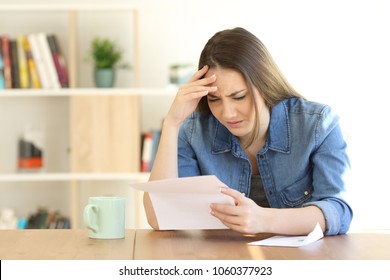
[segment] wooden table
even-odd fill
[[[308,245],[298,248],[280,247],[250,246],[246,243],[270,237],[270,234],[261,234],[253,236],[245,236],[230,230],[192,231],[165,231],[137,230],[134,255],[134,259],[142,260],[155,259],[189,259],[193,260],[204,259],[209,260],[220,259],[224,260],[249,259],[263,260],[304,259],[325,260],[360,259],[364,260],[371,259],[383,259],[390,260],[390,234],[368,233],[353,233],[345,235],[327,237]]]
[[[126,230],[125,238],[121,239],[105,240],[88,238],[88,230],[62,230],[58,229],[52,230],[45,230],[35,229],[33,230],[0,230],[0,259],[5,260],[21,260],[25,259],[44,260],[108,260],[133,259],[133,253],[135,234],[135,230]]]
[[[126,230],[126,235],[124,239],[102,240],[88,238],[87,230],[73,230],[0,230],[0,259],[5,260],[34,259],[39,260],[46,259],[81,260],[85,259],[96,260],[110,259],[115,260],[157,260],[161,259],[176,260],[212,260],[265,259],[272,260],[295,259],[337,260],[350,259],[361,260],[378,259],[390,260],[390,233],[352,233],[340,236],[326,237],[312,244],[298,248],[253,246],[248,246],[248,242],[259,240],[271,236],[267,234],[261,234],[253,236],[244,236],[230,230],[184,231],[159,231],[136,229],[138,230]]]

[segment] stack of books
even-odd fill
[[[157,151],[158,145],[160,140],[161,132],[160,130],[151,130],[142,134],[141,145],[141,172],[150,172],[152,168]]]
[[[28,219],[26,225],[25,223],[25,228],[30,229],[70,229],[70,226],[71,227],[69,218],[66,217],[62,215],[57,211],[53,212],[49,211],[45,208],[39,207],[36,213],[31,214]]]
[[[26,89],[30,88],[39,89],[53,89],[66,88],[69,86],[67,66],[66,61],[62,52],[56,35],[42,32],[25,35],[20,33],[15,39],[7,35],[0,35],[0,89]]]

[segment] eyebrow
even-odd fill
[[[233,97],[239,94],[240,93],[241,93],[247,90],[246,88],[244,89],[238,90],[233,92],[226,96],[229,97]],[[219,97],[219,96],[212,93],[207,94],[213,97]]]

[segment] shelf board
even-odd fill
[[[113,1],[110,3],[97,3],[99,2],[91,3],[78,3],[76,0],[72,1],[58,1],[54,3],[49,1],[42,1],[42,0],[37,3],[16,3],[12,4],[10,3],[0,4],[0,11],[57,11],[62,11],[66,12],[71,11],[110,11],[133,10],[138,7],[134,4],[121,2],[121,3]]]
[[[65,89],[18,89],[0,90],[0,98],[25,97],[50,97],[73,96],[117,96],[126,96],[130,95],[137,96],[162,96],[167,95],[171,96],[176,94],[177,88],[69,88]]]
[[[133,181],[145,182],[148,180],[150,173],[144,173],[138,172],[140,173],[29,173],[7,174],[0,174],[0,182],[22,182],[55,181],[128,181],[135,182]]]

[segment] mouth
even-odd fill
[[[236,128],[240,126],[242,126],[240,125],[244,122],[242,121],[230,121],[226,122],[227,126],[232,128]]]

